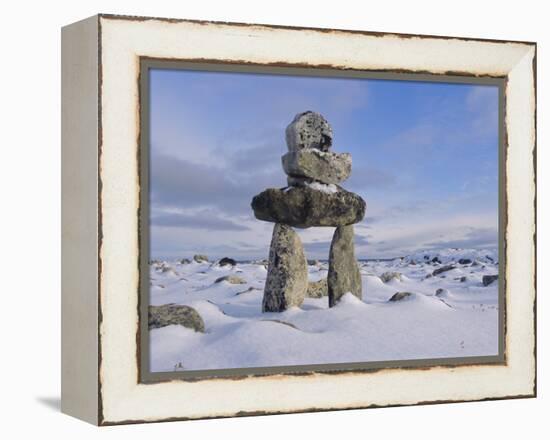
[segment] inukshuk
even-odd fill
[[[329,302],[330,307],[334,306],[346,292],[350,292],[357,297],[362,298],[361,278],[354,252],[354,237],[353,224],[360,222],[365,216],[365,202],[361,197],[337,185],[348,178],[351,172],[351,155],[347,153],[335,153],[331,151],[333,134],[331,127],[321,114],[308,111],[297,115],[286,130],[286,141],[289,151],[282,158],[283,169],[287,175],[288,186],[280,189],[270,188],[255,196],[251,205],[257,219],[275,223],[269,254],[268,270],[262,305],[263,312],[281,312],[293,306],[300,306],[305,298],[308,285],[308,275],[307,262],[299,235],[291,228],[328,227],[336,227],[332,240],[329,257],[329,270],[327,279]]]

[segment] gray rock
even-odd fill
[[[246,281],[240,277],[235,275],[227,275],[216,279],[214,283],[219,283],[225,281],[226,281],[231,284],[246,284]]]
[[[433,276],[439,275],[442,273],[452,270],[456,268],[454,265],[447,265],[440,268],[434,270],[432,273]]]
[[[384,272],[384,273],[380,275],[380,279],[385,283],[386,283],[394,279],[401,281],[402,279],[402,274],[398,272]]]
[[[498,275],[484,275],[482,279],[483,286],[488,286],[498,279]]]
[[[329,255],[329,267],[327,280],[329,301],[329,307],[335,306],[344,294],[350,292],[361,300],[362,296],[362,285],[360,271],[354,252],[354,231],[353,226],[338,226],[334,232]]]
[[[169,304],[165,305],[157,306],[149,306],[148,315],[148,323],[149,329],[154,329],[172,325],[180,325],[194,330],[198,332],[205,332],[205,326],[203,320],[197,311],[191,307],[183,305]]]
[[[193,260],[198,263],[207,262],[209,261],[207,256],[202,254],[197,254],[193,256]]]
[[[464,265],[471,264],[472,262],[472,260],[470,259],[460,259],[459,258],[458,263]]]
[[[191,260],[187,258],[184,258],[180,260],[180,264],[190,264],[191,262]]]
[[[165,264],[166,263],[162,263],[161,266],[159,266],[157,270],[161,273],[166,273],[174,275],[177,275],[176,271],[171,267],[170,266]]]
[[[218,261],[219,266],[234,266],[238,263],[233,259],[228,257],[224,257]]]
[[[246,293],[250,293],[261,289],[258,289],[254,287],[250,287],[246,289],[246,290],[238,292],[235,293],[235,296],[238,296]]]
[[[403,300],[412,296],[413,294],[409,292],[396,292],[389,300],[389,301],[394,302]]]
[[[321,298],[328,295],[328,288],[327,279],[325,278],[318,281],[310,282],[308,284],[306,296],[310,298]]]
[[[301,305],[305,297],[308,286],[308,278],[307,263],[302,244],[298,235],[290,226],[277,223],[274,227],[270,248],[268,270],[264,291],[262,306],[262,312],[281,312],[291,307]]]
[[[288,176],[295,177],[307,178],[328,184],[337,184],[347,179],[351,173],[351,168],[352,162],[350,153],[343,153],[339,154],[331,152],[324,152],[314,149],[305,149],[290,152],[282,156],[282,165],[285,172]]]
[[[365,202],[360,196],[340,188],[334,193],[329,193],[307,187],[290,187],[292,188],[280,189],[270,188],[255,196],[252,201],[251,205],[257,219],[276,223],[280,223],[301,228],[316,226],[340,226],[349,225],[360,222],[364,218],[366,206]]]
[[[311,111],[307,111],[302,113],[297,114],[292,122],[286,129],[286,141],[289,151],[299,150],[307,148],[314,148],[323,151],[328,151],[332,145],[333,132],[331,127],[322,115]]]
[[[439,287],[436,291],[435,295],[439,297],[440,296],[445,296],[445,297],[450,295],[450,293],[448,289],[440,288]]]
[[[461,278],[460,276],[460,282],[465,282],[467,281],[467,277],[466,276],[462,276]]]

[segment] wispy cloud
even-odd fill
[[[464,234],[462,238],[450,240],[438,240],[426,244],[427,247],[438,248],[494,248],[498,242],[498,231],[493,228],[479,228],[475,229],[473,228]]]
[[[499,109],[498,104],[498,89],[495,87],[480,87],[478,86],[471,89],[466,97],[467,108],[474,116],[472,120],[472,129],[475,134],[485,137],[490,136],[494,136],[498,122]]]
[[[394,175],[387,170],[383,170],[372,167],[365,166],[362,164],[352,167],[352,173],[348,181],[344,183],[345,186],[352,190],[358,191],[365,190],[385,188],[390,187],[396,183],[396,179]]]
[[[166,155],[158,154],[153,156],[151,163],[151,201],[154,207],[174,207],[178,208],[215,207],[230,213],[251,214],[250,203],[253,196],[265,186],[284,186],[286,183],[281,173],[268,172],[260,168],[251,169],[245,176],[241,176],[241,168],[235,170],[227,166],[208,165],[200,164]]]
[[[221,167],[199,164],[161,154],[157,154],[152,157],[151,166],[151,201],[155,204],[175,205],[183,207],[194,207],[228,202],[228,198],[234,199],[237,204],[241,199],[238,185],[229,178]]]
[[[151,218],[151,225],[154,227],[167,227],[184,228],[209,230],[213,229],[221,231],[246,231],[250,229],[243,225],[221,217],[216,213],[211,210],[203,210],[193,214],[179,213],[169,213],[157,215]]]

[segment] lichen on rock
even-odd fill
[[[289,225],[275,224],[269,254],[268,271],[264,291],[262,306],[263,312],[280,312],[294,306],[300,306],[304,300],[308,286],[307,262],[299,236]]]
[[[282,156],[282,163],[285,173],[289,176],[307,178],[315,180],[323,183],[338,184],[347,179],[351,173],[351,168],[352,162],[350,153],[342,153],[324,152],[314,149],[304,149],[302,150],[292,151]]]
[[[331,245],[329,257],[329,269],[327,278],[329,302],[329,307],[335,306],[344,294],[350,292],[358,298],[362,299],[362,284],[360,271],[355,257],[354,248],[354,233],[353,226],[349,225],[339,227],[335,230]]]
[[[333,133],[332,128],[323,116],[318,113],[311,111],[307,111],[302,113],[297,114],[293,120],[288,126],[286,130],[286,140],[289,151],[313,148],[323,151],[328,151],[332,145]]]
[[[153,329],[165,327],[171,325],[178,325],[192,329],[198,332],[205,332],[205,327],[204,322],[201,316],[194,308],[185,305],[169,304],[157,306],[149,306],[148,315],[148,325],[149,329]]]
[[[322,279],[317,281],[310,281],[308,284],[306,296],[310,298],[321,298],[328,295],[328,291],[327,278]]]
[[[364,200],[356,194],[340,188],[335,192],[321,191],[306,185],[302,187],[292,187],[286,190],[270,188],[257,195],[253,198],[251,206],[257,219],[277,223],[285,224],[300,228],[305,228],[315,226],[340,226],[358,223],[364,218],[366,207]]]

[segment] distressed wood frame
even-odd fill
[[[534,43],[390,34],[350,31],[99,15],[65,27],[62,33],[62,224],[62,411],[97,425],[328,410],[526,397],[536,396],[536,294],[535,290],[536,186],[536,47]],[[229,378],[141,383],[139,375],[139,263],[140,160],[139,85],[140,60],[144,58],[257,65],[279,67],[323,68],[377,72],[505,78],[506,166],[506,361],[502,364],[398,368],[330,373],[253,375]]]

